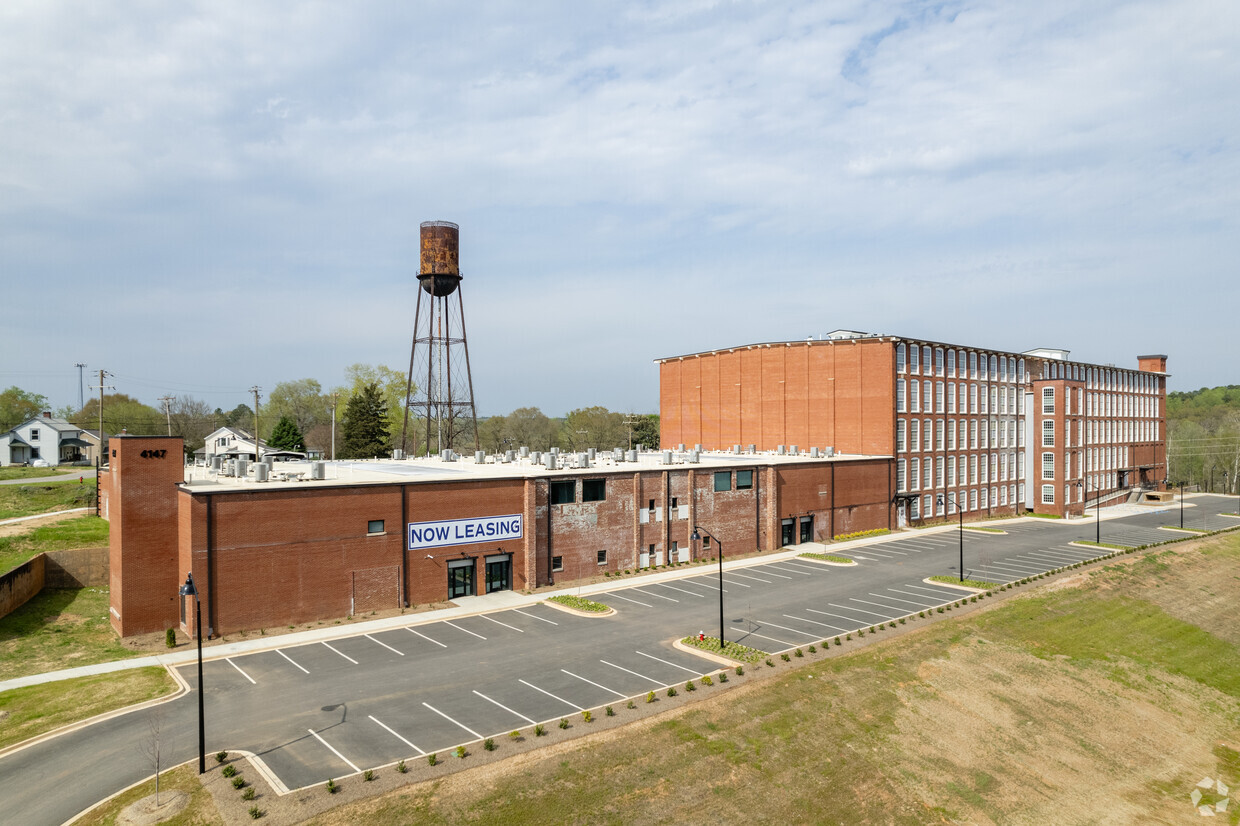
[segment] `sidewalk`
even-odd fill
[[[708,564],[680,566],[673,569],[535,594],[505,591],[480,596],[457,598],[455,607],[292,633],[268,636],[211,646],[202,653],[205,662],[244,654],[333,640],[393,629],[430,624],[445,620],[532,606],[556,595],[590,595],[645,584],[676,580],[719,570],[717,565]],[[175,653],[145,656],[15,678],[0,682],[0,692],[15,688],[151,666],[175,667],[196,662],[197,648],[188,647]],[[928,535],[958,531],[958,524],[954,522],[918,529],[901,531],[839,543],[826,544],[813,542],[792,546],[778,552],[722,562],[725,571],[794,558],[804,552],[833,553],[842,548],[854,549],[907,538],[911,535]],[[1016,517],[965,523],[981,527],[997,527],[1034,520],[1043,524],[1077,525],[1081,519],[1054,520],[1031,517]],[[1103,520],[1131,515],[1132,511],[1103,514]],[[1131,506],[1144,513],[1150,506]],[[1125,506],[1106,509],[1118,511]]]

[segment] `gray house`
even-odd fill
[[[98,441],[88,439],[82,429],[63,419],[53,417],[51,411],[44,411],[41,416],[27,421],[0,436],[0,466],[22,465],[50,466],[80,464],[88,464],[91,449]]]

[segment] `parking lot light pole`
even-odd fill
[[[1184,509],[1183,511],[1184,503],[1184,489],[1185,483],[1182,481],[1179,482],[1180,496],[1179,495],[1180,503],[1180,529],[1183,530],[1184,522]]]
[[[198,591],[193,580],[192,572],[188,572],[186,582],[179,588],[179,594],[183,597],[192,596],[194,600],[197,645],[198,683],[198,731],[199,753],[199,775],[205,774],[206,769],[205,754],[205,728],[203,674],[202,643],[201,604]]]
[[[726,647],[723,596],[723,558],[722,543],[711,534],[695,525],[690,539],[694,542],[700,541],[702,534],[714,538],[717,547],[718,559],[719,593],[719,611],[720,633],[719,637],[722,652]]]
[[[959,519],[959,576],[960,582],[964,583],[963,568],[963,510],[958,499],[951,493],[938,494],[938,504],[944,504],[944,496],[949,497],[951,501],[957,508]]]

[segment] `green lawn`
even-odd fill
[[[94,505],[95,485],[93,479],[80,483],[74,480],[63,482],[46,482],[0,486],[0,519],[7,519]]]
[[[78,548],[107,546],[109,541],[109,522],[99,517],[90,515],[70,518],[62,521],[36,528],[31,532],[19,535],[0,537],[0,573],[6,572],[28,560],[40,552]]]
[[[61,669],[133,657],[139,654],[122,646],[108,620],[109,600],[107,589],[87,588],[76,590],[45,590],[12,613],[0,619],[0,680]]]
[[[41,468],[19,467],[2,467],[0,471],[0,481],[16,479],[45,477],[61,475],[78,474],[87,468]]]

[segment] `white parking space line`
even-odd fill
[[[444,620],[443,623],[482,640],[486,640],[486,637],[459,626],[448,620]]]
[[[495,619],[486,615],[480,615],[481,618],[502,626],[520,633],[524,633],[523,629],[517,628],[513,626]]]
[[[558,623],[550,620],[527,612],[520,609],[513,609],[514,612],[529,617],[554,625],[558,625]]]
[[[490,697],[476,690],[472,690],[474,694],[504,710],[526,721],[532,725],[536,724],[536,721],[502,704]]]
[[[727,589],[722,589],[712,580],[708,580],[705,582],[698,582],[695,580],[680,580],[685,584],[690,584],[708,588],[714,592],[722,591],[724,593],[728,593]]]
[[[605,660],[599,660],[604,664],[620,670],[661,686],[665,684],[660,681],[655,679],[607,661]]]
[[[885,603],[855,598],[850,598],[850,601],[856,601],[864,604],[868,604],[894,611],[898,611],[903,610],[898,606],[892,606]],[[895,617],[889,617],[890,619]]]
[[[911,588],[918,591],[923,591],[947,601],[958,596],[952,590],[945,588],[930,588],[915,584],[905,583],[902,587]]]
[[[627,695],[621,693],[569,671],[565,669],[559,669],[564,673],[570,676],[599,688],[609,692],[621,698],[625,698]]]
[[[421,749],[416,745],[380,721],[372,715],[367,715],[371,720],[380,726],[407,745],[419,753],[419,755],[425,756],[426,752]]]
[[[256,681],[236,664],[231,658],[225,658],[226,661],[252,684],[257,685]]]
[[[900,602],[915,606],[922,607],[923,604],[904,599],[893,597],[888,597],[870,592],[870,595],[873,596],[884,599],[892,599],[893,601]]]
[[[652,607],[652,605],[628,598],[612,592],[607,592],[602,596],[608,596],[619,599],[646,607]]]
[[[352,768],[355,773],[362,771],[356,765],[337,750],[312,729],[308,729],[309,733],[313,736],[321,743],[341,760]]]
[[[779,625],[755,618],[754,622],[760,626],[758,627],[767,627],[767,626],[817,639],[820,635],[816,634],[811,634],[807,632]]]
[[[483,739],[482,735],[479,734],[463,724],[446,714],[442,712],[425,702],[422,705],[447,720],[453,723],[476,738]]]
[[[697,671],[683,666],[640,651],[634,651],[638,654],[654,660],[661,663],[681,670],[693,674],[700,673]]]
[[[877,613],[863,609],[856,608],[852,606],[844,606],[832,603],[828,603],[829,605],[845,610],[856,610],[861,613],[865,613],[886,618],[885,615],[881,615]]]
[[[529,682],[519,678],[519,682],[554,699],[571,707],[579,711],[584,710],[582,707],[574,703],[549,692]]]
[[[1051,549],[1033,551],[1027,552],[1031,555],[1045,556],[1049,558],[1067,562],[1073,562],[1080,561],[1081,557],[1076,555],[1069,554],[1065,552]]]
[[[333,651],[343,658],[356,665],[359,662],[344,654],[326,642],[322,642],[321,644]]]
[[[786,646],[794,646],[795,643],[784,640],[782,640],[755,632],[741,632],[741,637],[756,637],[773,641]]]
[[[685,590],[682,588],[677,588],[676,585],[669,585],[664,582],[657,582],[654,584],[661,588],[666,588],[669,590],[677,590],[683,594],[687,594],[691,597],[696,597],[699,599],[707,599],[703,595],[692,591],[694,590]],[[669,596],[662,599],[671,599]],[[676,600],[672,600],[672,602],[676,602]]]
[[[285,659],[306,674],[310,673],[308,670],[295,661],[281,650],[276,648],[276,653],[280,654]]]
[[[729,572],[729,576],[741,577],[754,580],[768,584],[772,584],[770,580],[761,579],[761,578],[733,571]]]
[[[1008,569],[1028,574],[1040,572],[1045,569],[1045,564],[1040,565],[1029,562],[1013,561],[1009,559],[1001,561],[992,561],[988,562],[989,566],[1001,569]]]
[[[391,646],[376,639],[372,636],[366,633],[364,636],[379,645],[401,656],[405,656],[405,653]]]
[[[784,614],[785,617],[808,623],[817,625],[841,631],[848,630],[841,627],[822,622],[800,617]]]
[[[923,602],[915,603],[922,607],[938,604],[932,600],[928,601],[923,601],[929,599],[925,595],[917,594],[912,592],[897,590],[899,589],[887,589],[891,591],[904,594],[908,596],[918,596]]]
[[[701,594],[686,590],[662,583],[657,583],[662,587],[668,588],[674,590],[701,598],[705,597]],[[706,587],[717,591],[719,587],[712,585],[705,585],[690,579],[679,580],[679,583],[697,585],[700,587]]]
[[[782,564],[796,568],[794,569],[810,572],[811,575],[815,573],[825,573],[825,571],[821,569],[821,566],[815,565],[811,567],[812,563],[800,563],[794,560],[785,560]]]
[[[727,577],[723,580],[726,584],[749,588],[754,586],[743,583],[738,582]]]
[[[443,648],[447,648],[448,646],[429,637],[411,628],[406,628],[406,630],[430,642]]]
[[[774,576],[783,579],[791,580],[792,577],[770,570],[770,565],[765,565],[760,567],[764,575]]]
[[[867,547],[864,552],[873,556],[888,559],[893,558],[892,555],[875,550],[871,547]],[[852,554],[856,558],[862,558],[862,557]]]
[[[858,623],[858,625],[867,624],[863,621],[850,616],[836,614],[815,609],[805,608],[806,611],[822,615],[830,616],[848,621]]]
[[[635,587],[627,590],[635,591],[651,597],[658,598],[676,603],[680,601],[651,591],[648,591],[642,588]]]
[[[793,573],[804,576],[812,576],[812,574],[806,571],[793,567],[783,567],[782,562],[778,570]]]

